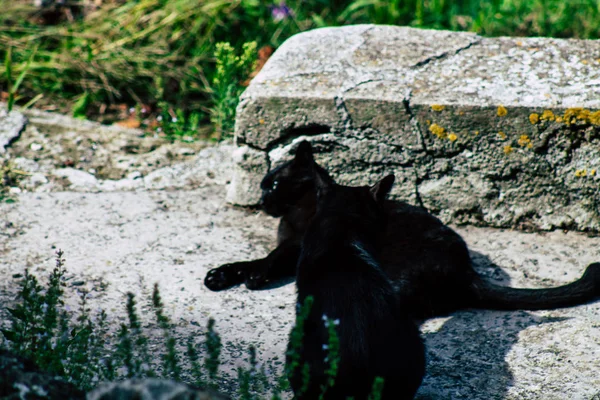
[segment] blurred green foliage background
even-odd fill
[[[34,6],[30,0],[0,0],[0,58],[0,89],[6,102],[11,82],[27,71],[14,98],[17,105],[31,104],[48,109],[69,110],[76,116],[87,117],[109,123],[136,115],[146,128],[156,129],[157,123],[148,121],[149,116],[167,115],[172,117],[160,121],[175,122],[184,128],[171,130],[175,136],[189,133],[207,136],[218,130],[218,137],[229,135],[232,123],[222,122],[233,117],[232,108],[241,90],[231,90],[217,75],[215,52],[219,42],[229,42],[233,51],[222,57],[241,57],[230,66],[225,59],[225,68],[233,68],[220,74],[239,80],[231,83],[243,89],[243,83],[255,67],[251,59],[243,59],[243,43],[257,42],[255,58],[264,46],[275,48],[293,34],[318,27],[365,23],[404,25],[425,28],[473,31],[486,36],[540,36],[591,39],[600,38],[600,0],[468,0],[460,1],[438,0],[288,0],[284,2],[249,0],[226,1],[222,0],[73,0],[62,6],[53,5],[51,0],[38,1],[47,7]],[[6,62],[8,49],[12,49],[10,62]],[[269,52],[267,48],[262,54],[263,62]],[[240,65],[250,66],[241,72]],[[167,125],[160,132],[169,131]]]

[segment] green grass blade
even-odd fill
[[[15,93],[17,92],[19,88],[25,77],[29,71],[32,62],[37,52],[38,48],[38,46],[36,46],[28,60],[23,70],[20,74],[15,83],[12,90],[14,94]]]
[[[5,69],[5,74],[7,82],[8,90],[9,93],[13,92],[12,91],[12,47],[10,47],[6,50]]]

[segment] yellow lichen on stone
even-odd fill
[[[432,104],[434,105],[431,105],[432,110],[439,112],[443,110],[445,107],[446,106],[436,104]]]
[[[506,139],[506,135],[503,131],[499,131],[498,134],[499,135],[501,139]]]
[[[568,126],[576,122],[577,118],[584,109],[582,108],[570,108],[565,111],[563,118],[564,122],[567,126]]]
[[[591,113],[590,112],[590,111],[586,109],[582,109],[577,115],[577,119],[587,122],[589,122]]]
[[[530,113],[529,119],[530,123],[534,125],[538,123],[539,121],[539,115],[536,113],[532,113],[531,115]]]
[[[518,140],[518,144],[523,147],[526,146],[528,146],[531,142],[530,137],[529,139],[528,135],[521,135],[519,139]]]
[[[458,137],[457,136],[456,134],[452,132],[448,135],[448,139],[452,142],[456,141]]]
[[[437,124],[433,124],[429,126],[429,131],[431,132],[439,138],[441,139],[445,139],[447,136],[447,134],[445,128],[442,127]]]
[[[541,120],[546,120],[553,121],[555,120],[555,116],[553,112],[550,110],[544,110],[541,116],[540,117]]]
[[[499,105],[497,109],[497,114],[499,117],[503,117],[507,115],[507,110],[503,105]]]
[[[579,169],[575,171],[575,176],[578,177],[583,177],[587,175],[587,173],[586,169]]]
[[[563,120],[566,125],[570,125],[577,122],[578,120],[587,124],[600,125],[600,110],[596,111],[591,111],[587,109],[581,108],[570,108],[565,111]]]
[[[510,145],[505,145],[503,148],[503,150],[504,154],[508,155],[513,152],[513,147]]]

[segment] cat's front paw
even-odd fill
[[[270,282],[270,281],[267,275],[267,271],[259,268],[249,272],[247,277],[245,283],[248,289],[252,290],[256,290],[261,289]]]
[[[244,282],[245,276],[243,269],[238,265],[241,263],[233,263],[231,264],[226,264],[214,269],[210,270],[205,277],[204,283],[207,288],[213,291],[219,291],[227,289]]]

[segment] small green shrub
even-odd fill
[[[63,377],[83,390],[89,390],[102,381],[112,381],[127,378],[161,377],[190,383],[202,387],[208,386],[222,390],[223,378],[220,373],[222,342],[215,328],[215,319],[209,319],[203,342],[198,342],[191,334],[188,338],[185,351],[181,351],[173,325],[166,316],[158,285],[154,285],[150,306],[156,319],[156,324],[162,333],[163,350],[159,357],[151,356],[149,349],[149,338],[141,324],[135,296],[127,292],[125,304],[126,323],[121,323],[116,333],[110,333],[107,314],[102,310],[92,315],[87,302],[92,294],[78,289],[79,301],[78,311],[71,310],[64,302],[66,273],[63,251],[56,252],[56,265],[45,284],[41,284],[28,270],[20,277],[17,301],[13,308],[9,308],[9,326],[1,330],[4,339],[2,345],[12,352],[30,359],[44,371]],[[258,366],[256,348],[251,346],[248,353],[248,368],[238,368],[237,391],[240,397],[248,400],[266,398],[268,392],[280,393],[283,385],[271,385],[263,367]]]
[[[214,127],[216,138],[219,139],[230,136],[234,131],[235,112],[240,96],[244,89],[242,83],[249,75],[255,66],[257,58],[257,43],[253,42],[243,43],[243,50],[241,55],[236,55],[234,48],[228,43],[222,42],[216,44],[215,56],[216,62],[216,70],[212,82],[212,90],[213,106],[211,110],[211,121]]]

